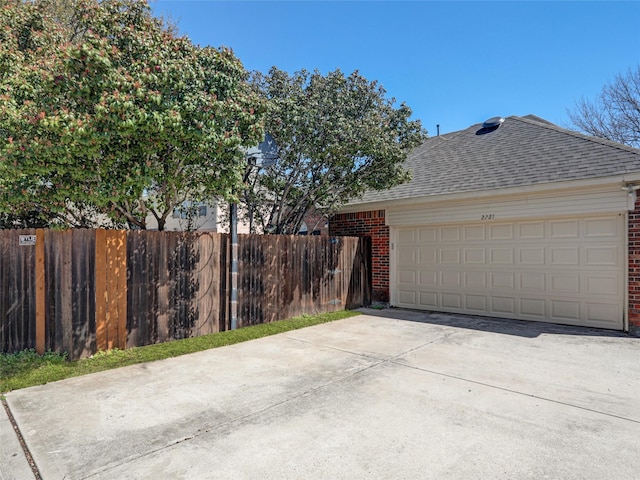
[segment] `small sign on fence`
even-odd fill
[[[19,238],[19,245],[22,246],[31,246],[36,245],[36,235],[20,235]]]

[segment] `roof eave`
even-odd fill
[[[499,196],[507,196],[517,194],[534,194],[565,190],[605,187],[609,185],[613,188],[623,187],[629,184],[640,184],[640,172],[605,177],[566,181],[551,182],[513,187],[449,193],[367,202],[348,204],[339,209],[338,213],[349,213],[365,211],[379,210],[416,204],[422,204],[439,203],[472,199],[480,199]]]

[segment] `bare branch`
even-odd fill
[[[640,148],[640,64],[623,75],[617,75],[612,83],[605,86],[595,100],[591,101],[581,98],[576,104],[574,110],[568,112],[570,120],[577,129],[585,133],[598,137],[625,144],[633,147]]]

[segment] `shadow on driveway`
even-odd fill
[[[366,308],[358,309],[366,315],[407,320],[408,321],[480,331],[508,335],[514,335],[529,338],[535,338],[543,334],[554,335],[563,335],[618,338],[629,337],[626,333],[619,331],[585,327],[581,327],[540,322],[457,314],[393,308],[384,309]]]

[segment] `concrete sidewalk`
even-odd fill
[[[365,310],[366,315],[169,360],[133,366],[8,393],[8,403],[44,479],[339,479],[439,479],[498,478],[625,479],[640,478],[640,341],[618,333],[531,323],[392,310]]]

